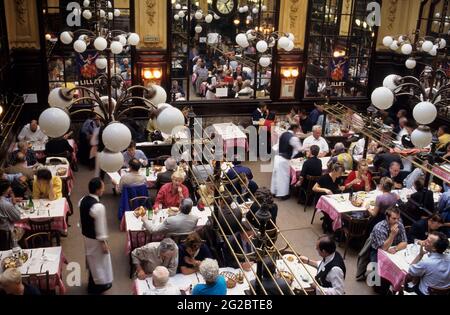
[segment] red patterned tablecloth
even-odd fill
[[[379,249],[377,254],[378,260],[378,272],[379,276],[389,281],[392,285],[395,291],[400,291],[404,282],[407,272],[399,267],[394,261],[390,259],[387,252]]]

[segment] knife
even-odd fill
[[[45,250],[47,249],[44,248],[41,256],[43,257],[45,254]]]
[[[31,260],[33,252],[31,248],[30,253],[30,257],[29,257]]]
[[[149,284],[147,278],[145,281],[149,290],[151,290],[151,288]]]
[[[46,263],[42,263],[40,269],[40,273],[42,273],[42,271],[43,265]]]

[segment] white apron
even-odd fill
[[[279,197],[289,196],[290,184],[290,169],[289,160],[284,158],[277,154],[274,159],[274,164],[271,183],[271,193]]]
[[[104,285],[109,284],[113,282],[113,275],[111,258],[110,253],[106,254],[103,253],[102,242],[97,240],[84,237],[85,243],[85,249],[87,265],[88,270],[90,271],[94,282],[97,285]]]

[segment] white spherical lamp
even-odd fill
[[[121,11],[119,9],[115,9],[114,11],[114,15],[115,17],[119,17],[121,15]]]
[[[256,47],[257,51],[261,53],[265,53],[266,52],[268,48],[268,43],[263,40],[261,40],[257,42]]]
[[[109,21],[113,20],[114,17],[113,12],[108,12],[108,20],[111,20]]]
[[[241,33],[236,36],[236,42],[239,46],[243,48],[247,48],[249,45],[249,43],[246,34],[243,34]]]
[[[402,44],[401,51],[404,55],[408,55],[412,53],[412,49],[413,49],[411,44],[404,44],[403,46]]]
[[[210,23],[213,21],[213,15],[209,14],[207,16],[206,14],[205,21],[205,22],[209,24]]]
[[[289,45],[290,41],[288,37],[284,36],[283,36],[279,38],[278,43],[279,47],[285,50],[289,47]]]
[[[393,74],[389,75],[383,80],[383,86],[390,89],[392,91],[393,91],[397,88],[397,84],[395,81],[401,78],[400,76]]]
[[[411,58],[410,58],[406,60],[405,65],[408,69],[414,69],[416,67],[417,63],[415,59]]]
[[[390,49],[395,51],[399,48],[398,43],[397,39],[396,41],[395,39],[390,46]]]
[[[258,8],[257,9],[256,7],[252,9],[252,13],[254,14],[258,14],[259,11]]]
[[[86,50],[87,46],[85,41],[81,40],[76,40],[74,43],[74,50],[79,53],[84,53]]]
[[[84,0],[83,3],[84,8],[85,7],[89,7],[90,3],[90,1],[88,0]]]
[[[132,139],[131,133],[128,127],[121,123],[117,122],[113,122],[106,127],[103,132],[102,137],[103,142],[106,148],[112,152],[120,152],[124,150],[129,146]]]
[[[201,11],[196,11],[194,15],[195,19],[199,20],[203,18],[203,15]]]
[[[266,67],[270,66],[271,62],[271,61],[270,57],[266,56],[264,56],[259,59],[259,64],[263,67],[265,68]]]
[[[86,20],[90,20],[92,17],[92,12],[89,10],[84,10],[82,16],[83,14],[83,16]]]
[[[431,123],[436,119],[437,115],[437,110],[434,104],[430,102],[426,101],[418,103],[414,108],[413,111],[413,116],[416,121],[420,124],[425,125],[427,125]]]
[[[180,19],[180,16],[177,14],[174,15],[174,20],[177,21]]]
[[[423,148],[429,146],[432,141],[432,134],[430,128],[426,126],[421,125],[411,133],[411,142],[413,143],[416,148]]]
[[[39,118],[39,125],[43,133],[52,138],[56,138],[62,136],[69,130],[70,126],[70,118],[66,112],[59,108],[53,107],[49,108],[42,112]]]
[[[433,43],[430,41],[424,41],[424,43],[422,45],[422,50],[426,52],[430,52],[431,51],[433,47]]]
[[[107,59],[104,57],[98,57],[95,62],[97,68],[101,70],[103,70],[107,68]]]
[[[184,116],[182,112],[178,109],[174,107],[167,107],[160,112],[156,120],[156,122],[158,129],[167,134],[172,134],[172,130],[177,127],[179,126],[183,126],[185,122]]]
[[[117,153],[112,152],[104,151],[99,153],[98,158],[100,168],[104,171],[108,173],[111,173],[119,171],[122,167],[124,163],[124,158],[121,152],[115,152]]]
[[[138,45],[140,41],[140,39],[139,35],[135,33],[131,33],[128,38],[128,44],[134,46]]]
[[[99,12],[99,16],[102,18],[105,18],[106,14],[106,13],[102,8]]]
[[[288,47],[284,49],[287,51],[288,52],[289,52],[293,50],[295,46],[293,41],[290,41]]]
[[[113,41],[110,46],[111,50],[112,53],[117,55],[118,54],[122,53],[123,49],[123,45],[118,41]]]
[[[268,9],[266,5],[262,5],[261,10],[264,12],[266,12]]]
[[[437,54],[438,46],[436,45],[435,44],[429,52],[430,55],[432,56],[436,56]]]
[[[155,95],[149,100],[156,106],[158,106],[160,104],[166,103],[167,99],[167,94],[165,90],[165,89],[158,85],[152,85],[152,88],[155,89]]]
[[[201,33],[203,29],[202,26],[198,25],[195,26],[195,31],[197,34]]]
[[[119,35],[117,38],[120,43],[124,46],[128,45],[127,44],[127,37],[126,39],[125,35]]]
[[[371,96],[371,100],[374,106],[378,108],[379,109],[384,110],[389,108],[393,105],[394,99],[394,95],[393,93],[389,88],[385,87],[379,87],[374,90]]]
[[[288,36],[289,40],[294,41],[295,39],[295,37],[293,33],[288,33]]]
[[[99,51],[103,51],[107,48],[107,44],[108,44],[106,39],[102,37],[99,37],[95,39],[94,43],[94,47]]]
[[[181,4],[177,3],[175,6],[175,9],[180,10],[181,8]]]
[[[60,39],[62,43],[67,45],[71,43],[72,43],[73,39],[73,35],[69,32],[67,31],[61,32]]]
[[[246,33],[247,39],[251,41],[252,40],[256,39],[256,35],[254,34],[253,30],[248,30]]]
[[[440,39],[439,44],[439,49],[444,49],[446,47],[447,43],[445,39]]]
[[[383,45],[387,47],[390,47],[394,40],[391,36],[385,36],[383,39]]]
[[[63,89],[61,88],[56,88],[49,92],[48,102],[50,107],[53,107],[62,109],[66,109],[70,107],[72,103],[73,97],[72,99],[72,95],[67,95]]]
[[[214,15],[214,19],[217,20],[221,19],[220,18],[220,16],[215,13]]]
[[[181,17],[179,18],[184,18],[185,16],[185,12],[183,11],[181,11],[177,14]]]
[[[243,7],[243,11],[244,13],[249,11],[249,9],[248,5],[246,5]]]

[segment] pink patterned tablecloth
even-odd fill
[[[237,139],[232,139],[224,140],[224,152],[228,152],[228,149],[236,147],[241,148],[246,152],[248,149],[248,143],[247,138],[235,138]]]
[[[70,210],[69,204],[65,198],[61,198],[65,200],[57,200],[52,202],[58,202],[64,209],[61,211],[57,211],[60,209],[50,210],[50,216],[48,215],[47,210],[42,211],[43,215],[38,216],[28,215],[24,217],[19,221],[15,223],[15,226],[27,230],[31,229],[28,223],[28,220],[44,221],[46,220],[53,219],[52,226],[52,230],[61,232],[62,233],[66,233],[68,229],[66,218],[67,214]],[[44,201],[45,204],[50,203],[50,201]],[[56,211],[60,214],[55,214]]]
[[[448,181],[450,181],[450,164],[445,165],[439,166],[434,166],[432,170],[435,173]]]
[[[379,276],[389,281],[392,285],[395,291],[400,291],[404,282],[407,272],[399,267],[395,262],[391,260],[391,259],[385,251],[379,249],[377,254],[378,260],[378,272]]]
[[[341,228],[342,226],[341,215],[329,201],[329,199],[322,195],[316,205],[317,211],[319,212],[321,211],[327,213],[333,223],[332,224],[333,231],[335,231]]]

